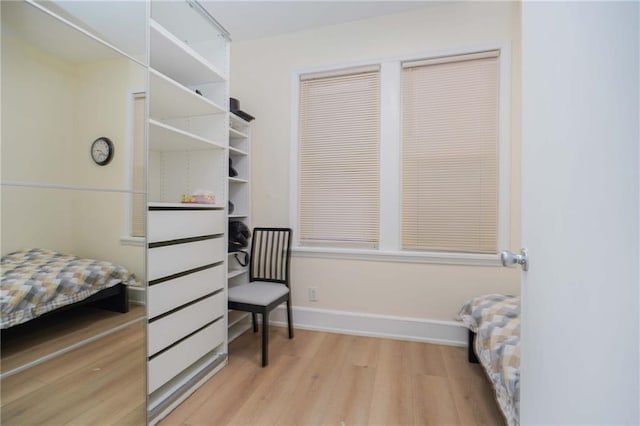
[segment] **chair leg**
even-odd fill
[[[254,333],[258,331],[257,314],[255,313],[251,313],[252,317],[253,331]]]
[[[262,327],[262,367],[267,366],[268,362],[268,332],[269,334],[268,325],[268,316],[269,314],[267,310],[262,313],[263,322]]]
[[[289,299],[286,303],[287,307],[288,327],[289,340],[290,338],[291,340],[294,336],[293,328],[292,315],[291,304]]]

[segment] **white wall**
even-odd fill
[[[289,226],[289,155],[291,120],[291,71],[305,68],[422,52],[435,49],[456,48],[494,42],[510,42],[512,55],[511,118],[511,157],[512,175],[510,201],[510,249],[519,251],[520,231],[519,157],[520,153],[520,55],[519,4],[515,2],[469,2],[453,4],[438,4],[406,13],[371,19],[252,41],[232,43],[231,94],[241,100],[241,109],[257,117],[252,126],[252,221],[255,226]],[[328,259],[293,258],[293,305],[307,307],[441,320],[453,320],[465,299],[487,292],[519,293],[519,271],[493,267],[456,266]],[[319,302],[307,302],[308,286],[317,286]]]
[[[3,72],[2,180],[78,186],[123,190],[130,189],[130,152],[132,111],[127,104],[131,91],[145,89],[145,72],[143,67],[124,59],[81,65],[67,63],[17,39],[5,36],[2,42]],[[43,247],[87,257],[109,260],[123,265],[140,277],[144,277],[144,247],[121,246],[120,239],[127,231],[129,194],[121,193],[2,186],[2,254],[28,247]],[[90,144],[99,136],[108,136],[115,143],[115,157],[109,165],[100,168],[90,158]]]

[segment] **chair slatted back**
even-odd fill
[[[292,232],[290,228],[270,228],[258,227],[253,229],[249,270],[250,274],[250,281],[265,281],[285,284],[289,288],[290,259],[291,247],[291,236]]]

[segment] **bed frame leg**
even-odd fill
[[[117,284],[118,288],[118,293],[110,297],[94,302],[95,306],[108,310],[123,313],[127,313],[129,309],[127,286],[123,284]]]
[[[477,364],[479,363],[479,359],[477,357],[475,353],[474,347],[474,343],[476,335],[476,333],[475,333],[469,329],[468,332],[468,362],[471,363]]]

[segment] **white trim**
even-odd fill
[[[509,248],[510,232],[510,211],[511,147],[512,142],[510,133],[511,125],[511,56],[509,43],[505,42],[500,45],[499,74],[499,107],[498,162],[498,234],[497,246],[498,251],[506,250]]]
[[[292,253],[293,257],[317,258],[351,260],[380,261],[407,263],[421,263],[474,266],[501,267],[500,257],[496,254],[456,253],[450,252],[426,252],[404,251],[381,251],[377,250],[332,248],[318,247],[292,247]]]
[[[60,189],[84,191],[109,192],[118,193],[145,194],[145,191],[136,191],[125,189],[105,188],[76,185],[52,184],[47,183],[31,182],[7,181],[0,183],[0,186],[15,187],[24,187],[48,189]]]
[[[127,287],[129,302],[139,305],[146,306],[147,294],[146,287],[138,286],[129,286]],[[146,309],[145,312],[146,315]]]
[[[379,177],[380,187],[379,250],[384,251],[396,250],[400,245],[400,176],[400,148],[398,143],[401,139],[400,126],[401,90],[401,68],[399,62],[385,62],[381,64],[380,77],[380,124]]]
[[[352,335],[387,338],[401,340],[423,342],[455,346],[467,346],[467,329],[460,323],[453,321],[445,321],[371,314],[343,311],[328,310],[304,307],[293,307],[293,316],[294,328]],[[271,313],[270,324],[281,326],[287,326],[285,306],[280,306]]]
[[[420,263],[456,264],[486,266],[499,266],[498,255],[448,253],[435,253],[401,251],[400,218],[401,175],[400,168],[400,152],[401,148],[399,90],[398,86],[397,112],[395,107],[396,95],[386,86],[391,85],[395,76],[391,65],[401,66],[403,62],[470,54],[479,52],[500,51],[499,106],[499,153],[498,163],[499,171],[498,194],[498,252],[509,248],[510,230],[510,178],[511,160],[510,156],[511,134],[511,63],[510,42],[503,41],[456,48],[436,49],[404,55],[337,63],[294,70],[291,75],[291,118],[289,212],[290,216],[289,226],[295,230],[299,228],[298,217],[298,127],[299,105],[299,81],[301,75],[328,72],[334,70],[381,64],[381,106],[380,177],[381,186],[380,201],[380,250],[370,250],[300,247],[298,241],[293,242],[294,255],[304,257],[342,258]],[[396,152],[391,152],[390,145],[395,132],[396,136]],[[398,118],[397,123],[391,125],[389,120],[396,113]],[[396,158],[396,165],[382,164],[392,162],[391,157]],[[393,202],[395,197],[397,206],[390,207],[388,203]],[[391,194],[395,185],[396,194]],[[391,181],[396,173],[396,181]]]
[[[300,83],[299,79],[300,73],[294,71],[291,76],[292,85],[291,96],[291,110],[293,115],[291,121],[291,130],[290,153],[289,163],[290,165],[290,190],[289,197],[290,201],[289,205],[290,209],[290,227],[294,230],[299,230],[298,211],[298,144],[299,122],[299,91]],[[292,242],[294,247],[298,244],[296,236]],[[297,232],[293,234],[297,235]]]
[[[129,246],[144,247],[146,246],[145,239],[144,237],[143,237],[122,236],[121,238],[120,236],[120,244],[122,245]]]

